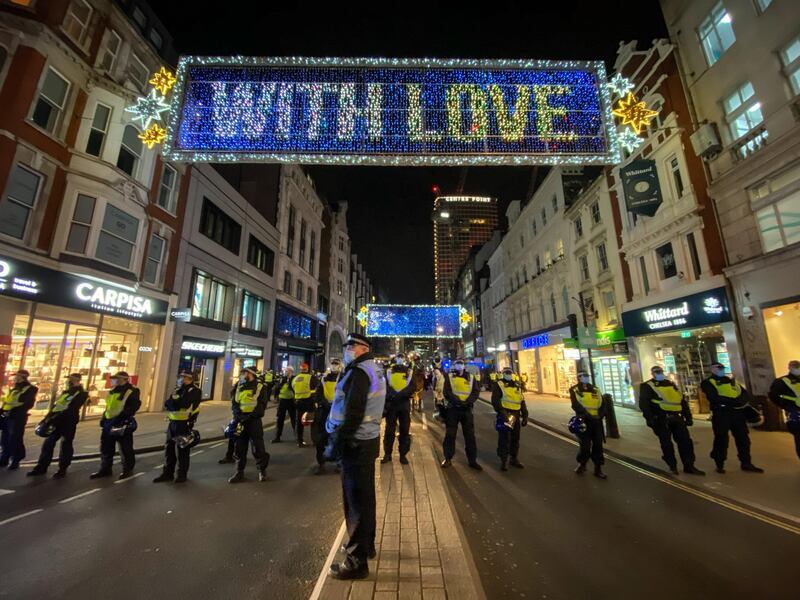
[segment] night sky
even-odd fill
[[[436,1],[392,3],[337,2],[321,8],[316,3],[247,1],[213,3],[214,10],[201,13],[198,2],[151,0],[152,7],[173,35],[177,51],[182,54],[280,56],[355,56],[480,58],[604,59],[611,70],[619,42],[637,39],[642,46],[667,34],[657,0],[593,0],[562,2],[493,0],[465,10],[466,3]],[[461,168],[417,168],[308,166],[320,194],[332,202],[349,201],[348,223],[354,248],[373,280],[381,286],[390,302],[419,303],[433,302],[432,225],[430,219],[434,184],[444,193],[453,193],[464,176]],[[533,168],[513,167],[470,167],[465,175],[463,193],[498,196],[502,214],[510,201],[523,198],[529,187]]]

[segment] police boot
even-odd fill
[[[187,476],[184,474],[179,474],[174,478],[174,483],[183,483],[187,481]]]
[[[316,475],[321,475],[325,473],[326,473],[325,465],[323,464],[318,464],[314,471],[315,476]]]
[[[162,472],[162,474],[157,477],[153,479],[153,483],[158,483],[162,482],[173,481],[174,476],[172,474],[168,474],[164,472]]]
[[[100,469],[100,470],[96,472],[91,474],[89,477],[91,479],[95,479],[112,476],[113,472],[109,469],[105,470],[104,469]]]
[[[31,477],[45,475],[46,473],[46,469],[41,468],[37,466],[26,474],[28,475],[26,476]]]
[[[406,455],[401,455],[399,461],[400,463],[404,465],[408,465],[409,463],[408,458],[407,460]]]
[[[13,471],[19,469],[19,461],[14,461],[9,464],[8,469],[9,471]]]
[[[579,475],[583,474],[586,470],[586,463],[579,463],[577,467],[575,468],[574,472]]]
[[[678,468],[677,470],[677,465],[674,465],[670,464],[668,466],[670,473],[674,475],[678,475],[679,473]]]
[[[228,483],[232,484],[241,482],[245,481],[244,471],[239,471],[237,470],[233,476],[228,479]]]
[[[52,478],[57,480],[65,478],[67,474],[67,469],[65,468],[60,468],[53,474]]]
[[[381,460],[380,463],[383,464],[389,463],[392,462],[392,458],[390,454],[386,454]]]
[[[689,474],[697,475],[701,475],[701,476],[705,475],[705,472],[697,468],[694,465],[684,466],[684,473]]]
[[[724,467],[724,463],[720,461],[716,462],[716,472],[722,474],[726,472]]]
[[[335,579],[343,580],[362,579],[369,577],[369,570],[366,563],[357,567],[353,567],[343,562],[343,563],[330,565],[330,575]]]
[[[518,457],[511,457],[510,462],[509,460],[510,465],[520,469],[524,468],[524,465],[516,458]]]
[[[451,463],[452,465],[451,459],[445,458],[440,464],[441,468],[447,468],[451,466]]]
[[[261,482],[265,482],[267,481],[266,468],[264,469],[259,470],[259,481]]]
[[[596,465],[594,470],[594,474],[596,478],[597,477],[601,479],[607,479],[607,475],[602,471],[602,467],[600,465]]]
[[[502,471],[506,471],[508,470],[507,463],[507,459],[505,458],[501,458],[501,465],[500,470]]]
[[[233,464],[235,461],[233,457],[231,456],[226,456],[224,457],[218,461],[218,464]]]
[[[133,471],[131,470],[123,470],[121,474],[119,475],[118,480],[124,480],[129,478],[133,476]]]
[[[745,463],[741,465],[741,470],[744,471],[756,473],[764,473],[764,469],[760,468],[756,466],[751,463]]]
[[[481,465],[479,463],[475,462],[471,462],[467,465],[472,469],[478,471],[482,471],[483,469]]]

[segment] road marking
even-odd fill
[[[329,569],[333,562],[333,560],[341,545],[346,531],[346,523],[343,521],[323,566],[314,588],[308,600],[318,600],[321,594]]]
[[[40,508],[26,512],[4,520],[0,522],[0,526],[16,521],[43,511],[44,510]]]
[[[428,426],[426,416],[424,412],[422,414],[422,426],[423,430],[427,430],[428,428]]]
[[[0,489],[0,496],[1,496],[14,493],[15,491],[16,490]]]
[[[787,523],[720,498],[713,496],[679,481],[653,472],[606,453],[605,458],[639,473],[705,500],[709,501],[725,508],[795,534],[800,535],[800,527]],[[532,423],[534,428],[573,445],[578,446],[577,441],[570,439],[566,436]]]
[[[130,477],[122,480],[117,479],[119,480],[114,481],[114,484],[118,484],[126,482],[134,479],[140,476],[144,475],[144,472],[138,472]]]
[[[216,448],[223,445],[227,443],[227,442],[222,441],[214,444],[209,447],[211,449]]]
[[[63,504],[71,502],[78,499],[92,494],[98,492],[103,488],[95,488],[84,492],[64,499],[59,501],[58,504]]]
[[[190,456],[195,456],[200,454],[204,452],[206,450],[200,449],[202,450],[193,451],[195,452],[190,453]]]

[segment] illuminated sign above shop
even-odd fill
[[[537,335],[525,338],[521,340],[521,345],[523,349],[531,349],[535,348],[549,345],[550,341],[550,336],[546,333]]]
[[[243,344],[236,344],[231,348],[231,352],[236,355],[241,357],[254,358],[263,358],[263,349],[259,347],[245,345]]]
[[[629,337],[652,334],[664,331],[697,327],[716,324],[731,320],[728,298],[725,288],[721,287],[716,289],[633,311],[624,312],[622,316],[625,334]]]
[[[226,351],[226,344],[217,342],[198,340],[194,339],[184,338],[181,347],[181,351],[200,354],[217,355],[223,355]]]

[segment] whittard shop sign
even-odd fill
[[[623,312],[622,317],[624,330],[627,337],[645,335],[677,329],[686,329],[717,324],[732,320],[729,305],[726,289],[723,287],[696,294],[633,311]]]
[[[146,322],[164,324],[166,317],[168,303],[162,300],[141,294],[134,290],[96,279],[65,273],[0,255],[0,296],[7,296],[55,305],[86,310],[118,316]]]

